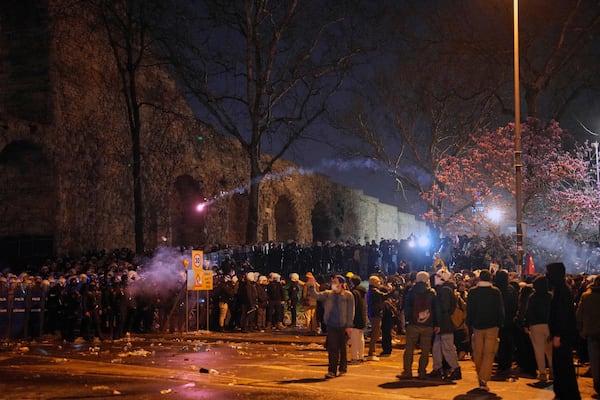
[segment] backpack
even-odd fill
[[[456,304],[454,309],[451,315],[451,319],[454,329],[457,330],[464,328],[465,323],[466,319],[466,304],[463,298],[459,293],[455,294],[456,300]]]
[[[418,293],[414,294],[414,295],[411,313],[411,323],[415,324],[424,325],[432,325],[432,295],[430,291],[427,291],[423,293]]]

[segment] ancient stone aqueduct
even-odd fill
[[[0,10],[0,241],[0,252],[32,256],[134,246],[130,137],[114,64],[106,38],[90,35],[81,20],[60,20],[51,18],[59,0],[22,0]],[[245,193],[228,194],[246,185],[248,168],[239,145],[197,121],[169,75],[159,68],[146,70],[142,76],[140,95],[146,102],[167,104],[177,111],[178,117],[150,107],[143,109],[143,193],[145,201],[145,236],[147,249],[166,241],[169,245],[207,245],[217,243],[242,244],[245,240]],[[426,229],[422,222],[357,190],[339,185],[318,174],[306,175],[293,172],[294,164],[282,162],[275,166],[277,171],[293,171],[279,179],[268,180],[261,185],[260,239],[309,243],[314,240],[377,240],[381,237],[402,238]],[[196,213],[193,206],[204,198],[216,199],[203,214]]]

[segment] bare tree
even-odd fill
[[[461,156],[469,144],[469,135],[479,130],[501,126],[512,120],[514,114],[513,97],[512,2],[498,0],[476,2],[460,1],[425,1],[406,6],[397,16],[396,46],[389,48],[386,57],[388,67],[364,82],[359,89],[355,109],[345,121],[353,120],[356,126],[345,124],[359,144],[349,154],[366,156],[382,162],[396,181],[399,189],[411,188],[422,194],[435,185],[444,185],[437,177],[440,161],[451,156]],[[594,0],[565,1],[555,8],[522,2],[521,11],[521,80],[529,114],[550,118],[559,116],[577,96],[597,85],[598,76],[593,63],[581,62],[598,53],[593,41],[597,35],[599,10]],[[442,215],[444,198],[422,198],[428,211]],[[364,95],[370,86],[378,92],[366,99]],[[580,71],[580,80],[573,77],[576,70]]]
[[[170,25],[181,27],[179,35],[173,35],[165,46],[178,77],[187,90],[192,103],[199,106],[199,117],[240,143],[249,164],[249,204],[246,242],[255,242],[258,234],[259,190],[261,181],[272,169],[275,162],[283,157],[294,143],[313,136],[310,127],[323,116],[353,63],[366,49],[363,44],[369,36],[369,16],[375,11],[369,2],[336,1],[256,0],[237,1],[222,0],[218,1],[189,1],[190,11],[187,15],[173,15],[177,22]],[[194,12],[198,19],[189,18]]]
[[[152,149],[144,149],[142,136],[146,130],[148,134],[172,125],[169,120],[174,117],[183,118],[172,110],[177,107],[166,103],[173,100],[164,93],[160,97],[154,93],[164,88],[164,81],[169,79],[157,53],[156,41],[167,29],[161,17],[172,4],[167,1],[143,0],[66,0],[55,13],[55,17],[67,21],[71,20],[78,24],[84,21],[91,37],[101,40],[88,56],[94,57],[95,53],[105,48],[110,52],[108,63],[99,75],[103,81],[93,82],[102,90],[118,90],[123,104],[123,114],[116,116],[125,120],[129,135],[130,151],[124,155],[132,168],[135,250],[139,254],[143,253],[146,243],[144,235],[145,229],[145,207],[144,200],[149,193],[144,193],[143,172],[144,159]],[[165,116],[162,125],[151,120],[156,112]]]

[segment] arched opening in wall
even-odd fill
[[[228,217],[228,244],[246,244],[246,228],[248,217],[248,196],[245,194],[235,194],[230,198]]]
[[[189,175],[181,175],[175,180],[170,202],[171,235],[172,233],[171,243],[175,246],[195,246],[200,247],[206,244],[207,233],[206,214],[209,210],[208,206],[199,210],[198,205],[203,203],[205,199],[202,192],[202,184]]]
[[[42,152],[41,148],[27,141],[15,141],[8,144],[0,153],[0,267],[7,263],[13,268],[23,268],[28,264],[38,264],[54,254],[54,238],[57,222],[56,218],[58,208],[57,175],[54,168]]]
[[[333,226],[332,219],[329,213],[327,208],[323,202],[319,201],[315,205],[312,211],[311,224],[312,222],[312,229],[313,241],[321,241],[334,240]]]
[[[298,235],[298,230],[295,212],[292,204],[288,197],[284,195],[281,195],[278,200],[275,207],[276,238],[277,241],[284,242],[288,240],[296,240]]]

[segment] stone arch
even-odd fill
[[[324,242],[328,240],[335,240],[333,221],[332,217],[327,207],[322,201],[318,201],[314,206],[312,210],[311,217],[312,233],[313,241],[319,241]]]
[[[58,203],[57,172],[40,147],[26,140],[16,140],[7,144],[0,153],[0,218],[3,222],[0,226],[0,258],[0,262],[10,262],[14,266],[23,266],[27,263],[47,258],[54,253],[54,241],[57,228]]]
[[[206,215],[208,208],[198,212],[196,207],[205,200],[201,183],[189,175],[185,174],[177,177],[174,183],[170,201],[171,241],[172,245],[179,246],[205,246],[207,239],[207,219]]]
[[[237,244],[242,244],[246,243],[246,228],[248,217],[248,212],[249,202],[247,194],[240,194],[236,193],[231,196],[228,215],[228,236],[229,240],[228,243]]]
[[[287,195],[280,195],[275,205],[275,228],[276,240],[283,242],[289,240],[296,240],[298,236],[297,214],[293,204]]]

